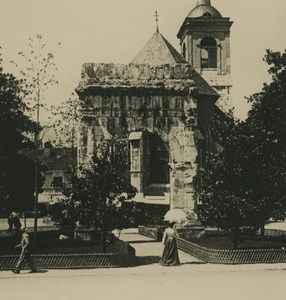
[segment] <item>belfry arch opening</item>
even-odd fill
[[[203,38],[200,44],[201,52],[201,68],[204,69],[210,69],[217,68],[217,43],[215,39],[211,37],[206,37],[204,38]]]

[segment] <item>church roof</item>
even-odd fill
[[[82,76],[80,83],[77,89],[77,93],[84,93],[95,89],[99,92],[116,90],[123,90],[127,91],[133,89],[139,89],[148,93],[157,92],[161,91],[175,93],[190,93],[190,91],[195,89],[198,94],[211,96],[219,98],[217,93],[202,77],[162,35],[157,28],[155,33],[129,65],[119,64],[98,64],[88,63],[83,65]]]
[[[171,65],[177,63],[186,63],[185,59],[178,52],[163,36],[158,29],[151,38],[145,45],[132,61],[131,63],[136,64],[160,65],[167,64]]]

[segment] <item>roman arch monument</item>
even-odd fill
[[[127,64],[85,63],[82,68],[81,80],[76,90],[83,105],[84,118],[81,126],[78,150],[79,163],[83,165],[88,164],[101,141],[115,135],[127,135],[130,146],[130,181],[137,189],[136,201],[148,204],[160,204],[191,211],[196,208],[193,193],[196,171],[211,143],[211,137],[209,133],[209,126],[212,115],[217,108],[216,103],[223,109],[229,105],[230,96],[225,95],[225,89],[231,88],[229,62],[229,30],[231,23],[228,19],[222,18],[218,11],[210,5],[210,1],[201,0],[187,17],[178,33],[181,43],[182,55],[166,40],[157,27],[155,32],[139,53]],[[215,30],[207,32],[211,25],[215,24]],[[199,30],[198,26],[206,26]]]

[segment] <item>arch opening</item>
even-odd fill
[[[201,49],[201,68],[204,69],[217,68],[217,44],[215,39],[211,37],[207,37],[203,38],[200,45]]]

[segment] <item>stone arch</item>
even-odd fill
[[[148,149],[147,156],[148,154],[147,160],[148,158],[149,169],[148,184],[169,184],[169,152],[168,145],[158,134],[149,132],[147,135],[147,143]]]

